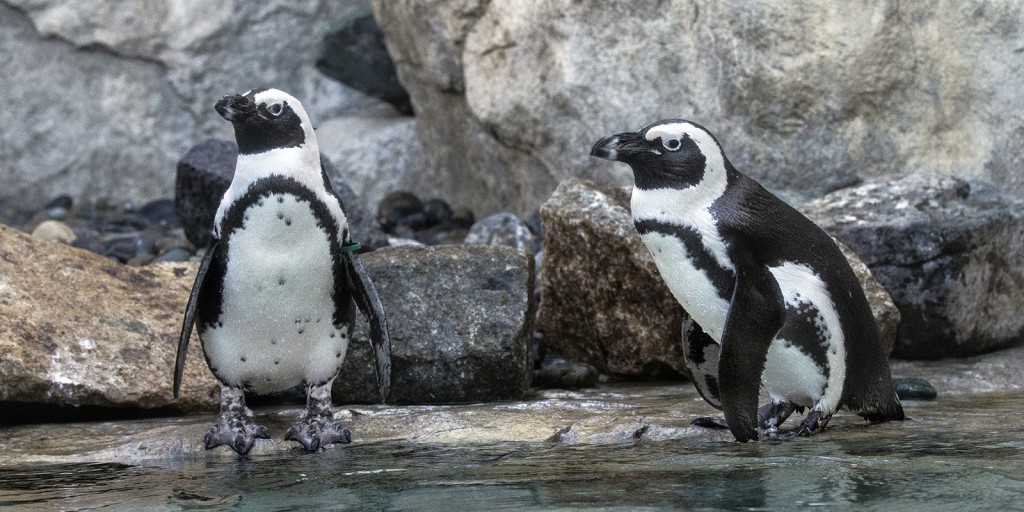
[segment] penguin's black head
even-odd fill
[[[708,171],[724,170],[726,160],[719,144],[712,134],[700,125],[680,119],[667,119],[650,124],[636,132],[628,132],[612,135],[601,139],[592,147],[590,155],[629,164],[634,173],[637,187],[645,189],[662,188],[681,188],[695,185],[701,182]]]
[[[257,154],[281,148],[300,147],[306,142],[309,120],[299,101],[285,92],[274,89],[255,89],[240,95],[232,95],[221,98],[215,105],[216,111],[233,125],[240,154]]]

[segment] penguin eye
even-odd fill
[[[274,116],[278,116],[282,113],[283,109],[282,104],[278,103],[274,103],[267,108],[267,110],[270,114]]]
[[[680,139],[670,138],[662,141],[662,144],[664,148],[670,151],[675,151],[679,149],[681,145]]]

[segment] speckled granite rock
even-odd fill
[[[680,340],[682,325],[687,316],[665,286],[649,253],[634,228],[629,211],[629,189],[599,185],[584,181],[570,180],[562,183],[540,211],[544,227],[544,266],[541,283],[541,303],[538,315],[538,329],[543,332],[549,350],[595,366],[602,371],[616,375],[651,377],[671,372],[686,373]],[[892,346],[899,315],[884,289],[872,277],[866,266],[847,251],[846,255],[863,285],[887,348]]]
[[[451,403],[521,398],[529,388],[533,367],[530,351],[534,320],[530,299],[534,287],[532,258],[510,247],[451,245],[434,247],[414,246],[389,247],[364,255],[362,260],[378,291],[387,315],[392,344],[392,400],[397,403]],[[335,401],[372,403],[379,401],[372,370],[367,331],[360,320],[339,378],[334,382]]]
[[[835,192],[801,207],[804,212],[861,256],[892,296],[903,315],[893,355],[910,358],[936,358],[977,354],[1019,343],[1024,339],[1024,295],[1024,208],[988,184],[918,174],[904,179],[871,181],[860,186]]]
[[[202,357],[193,353],[186,367],[181,399],[172,399],[171,382],[180,323],[195,271],[193,263],[167,263],[136,269],[76,248],[35,239],[0,224],[0,401],[29,402],[66,406],[85,406],[193,409],[214,407],[218,388]]]

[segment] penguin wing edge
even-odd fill
[[[391,343],[384,309],[376,289],[366,272],[356,254],[350,254],[345,257],[351,284],[354,288],[353,298],[362,313],[368,320],[370,331],[370,342],[374,351],[375,361],[375,371],[382,403],[386,403],[390,400],[391,388]]]
[[[757,438],[758,417],[757,413],[761,379],[765,366],[770,345],[775,335],[781,328],[785,319],[785,312],[782,294],[777,283],[766,267],[757,263],[753,263],[738,271],[734,290],[722,335],[719,365],[719,388],[722,408],[729,428],[738,441],[745,442]]]
[[[173,382],[173,398],[178,399],[184,369],[188,346],[193,329],[199,300],[218,242],[214,238],[208,247],[200,263],[196,276],[186,307],[178,343]]]

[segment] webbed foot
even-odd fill
[[[781,439],[787,439],[797,437],[808,437],[819,432],[824,429],[830,417],[825,417],[821,411],[812,410],[805,418],[799,427],[783,431],[778,432],[775,437]]]
[[[334,420],[330,398],[331,382],[318,386],[310,386],[307,392],[307,408],[300,414],[299,422],[290,428],[286,434],[285,439],[300,442],[307,452],[317,452],[327,444],[336,443],[346,444],[351,442],[351,435],[349,430]]]
[[[257,439],[269,439],[269,432],[265,427],[255,424],[252,420],[253,413],[245,406],[243,390],[222,386],[220,416],[204,436],[204,445],[207,450],[223,445],[227,445],[239,454],[244,455],[249,452]]]

